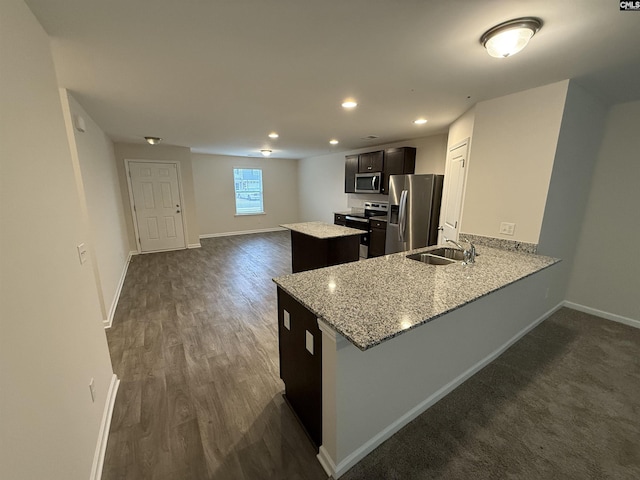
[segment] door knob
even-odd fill
[[[176,212],[176,213],[180,213],[180,212],[179,208]]]

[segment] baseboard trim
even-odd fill
[[[104,461],[107,444],[112,416],[118,389],[120,381],[115,374],[113,374],[106,399],[96,447],[92,467],[90,480],[101,480]]]
[[[563,303],[559,303],[516,334],[504,344],[427,398],[366,442],[346,457],[331,470],[330,469],[335,462],[320,448],[318,459],[328,475],[332,475],[334,479],[338,479],[357,463],[381,444],[409,423],[476,373],[493,361],[517,341],[563,306]]]
[[[323,468],[329,477],[333,476],[336,470],[336,466],[331,457],[323,446],[320,446],[319,451],[317,458]]]
[[[129,252],[122,271],[111,305],[108,315],[107,319],[103,321],[105,330],[111,328],[113,320],[119,299],[124,283],[132,255],[137,254],[137,252]]]
[[[563,303],[563,306],[585,313],[600,317],[609,320],[624,324],[631,326],[635,328],[640,328],[640,320],[637,320],[597,309],[565,300]]]
[[[200,235],[199,239],[231,236],[250,234],[282,231],[287,229],[280,227],[274,227],[276,228],[271,228],[250,230],[230,232],[219,233],[211,234],[206,234]]]
[[[201,248],[201,244],[199,243],[195,244],[188,244],[187,248],[190,249]]]

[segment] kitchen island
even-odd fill
[[[291,230],[292,272],[296,273],[319,268],[357,261],[359,256],[360,235],[364,232],[352,228],[320,222],[302,222],[304,223],[283,224],[279,226]]]
[[[407,254],[432,250],[436,247],[384,256],[355,264],[343,265],[274,278],[278,287],[281,372],[289,402],[319,449],[318,458],[327,472],[337,478],[386,439],[489,362],[552,312],[545,300],[551,280],[547,270],[560,260],[480,246],[475,264],[428,265],[406,258]],[[309,420],[315,421],[315,434],[309,431]],[[316,366],[303,373],[305,361]],[[310,404],[316,410],[299,413]]]

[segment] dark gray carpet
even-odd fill
[[[640,330],[572,310],[563,308],[519,341],[496,360],[396,434],[343,476],[342,480],[401,479],[640,479]]]

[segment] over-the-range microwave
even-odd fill
[[[382,172],[372,172],[370,173],[355,174],[355,193],[381,193],[381,188]]]

